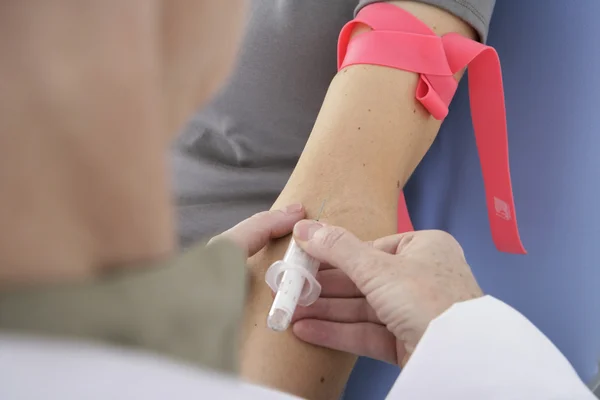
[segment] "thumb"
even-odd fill
[[[343,271],[353,280],[359,270],[368,266],[370,260],[377,256],[377,252],[374,248],[363,242],[346,230],[340,227],[326,225],[315,221],[305,220],[297,223],[294,228],[294,238],[300,247],[310,255],[318,260],[322,263],[326,263]]]

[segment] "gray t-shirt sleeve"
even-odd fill
[[[416,0],[424,3],[434,5],[449,12],[470,24],[478,33],[482,42],[486,42],[490,20],[492,15],[496,0]],[[360,0],[355,12],[357,13],[361,8],[369,4],[380,2],[385,0]]]

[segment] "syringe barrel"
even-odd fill
[[[302,267],[307,270],[307,272],[314,276],[317,274],[320,264],[317,260],[309,255],[303,250],[300,248],[293,238],[292,238],[284,256],[282,260],[288,264],[297,266]]]
[[[313,303],[320,296],[321,286],[316,278],[320,263],[301,249],[296,242],[292,239],[282,260],[275,262],[267,271],[265,278],[266,282],[276,294],[268,319],[268,324],[270,328],[278,331],[287,329],[297,305],[307,306]]]
[[[283,274],[267,320],[267,324],[272,330],[279,331],[285,331],[288,327],[291,321],[306,280],[297,270],[286,270]]]

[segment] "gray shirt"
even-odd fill
[[[345,23],[352,19],[355,11],[378,0],[252,0],[245,35],[235,68],[226,84],[208,105],[194,116],[175,144],[173,157],[180,237],[184,247],[199,238],[223,231],[256,212],[268,209],[278,196],[296,164],[306,142],[329,85],[336,72],[336,47],[338,34]],[[443,8],[472,24],[484,41],[495,0],[419,0]]]

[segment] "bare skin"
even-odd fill
[[[49,3],[5,2],[0,7],[0,51],[12,57],[0,57],[0,73],[4,78],[0,92],[0,184],[3,189],[0,212],[3,228],[0,235],[0,285],[89,278],[108,267],[166,256],[175,249],[173,219],[166,162],[168,143],[189,112],[202,104],[215,89],[233,59],[235,45],[241,29],[242,2],[184,1],[90,1],[63,0]],[[416,74],[373,66],[350,67],[334,79],[299,165],[273,208],[303,201],[310,218],[325,197],[329,200],[322,219],[352,230],[363,240],[395,233],[396,196],[434,139],[440,126],[414,101]],[[274,336],[263,328],[271,297],[262,277],[269,264],[282,256],[287,241],[281,241],[253,258],[255,290],[249,308],[242,370],[248,379],[310,398],[333,398],[340,394],[356,357],[307,345],[290,334]],[[441,34],[452,31],[474,37],[474,32],[464,22],[437,8],[410,1],[398,1],[396,5],[404,7]],[[221,25],[231,26],[230,37],[216,43],[208,35]],[[206,51],[188,51],[190,46]]]
[[[328,267],[320,272],[318,277],[323,287],[321,298],[310,307],[299,309],[295,316],[294,333],[299,338],[313,344],[369,357],[404,366],[431,322],[454,304],[479,297],[483,294],[465,258],[462,248],[450,234],[440,231],[423,231],[392,235],[369,242],[362,242],[344,229],[307,221],[296,224],[295,237],[300,246]]]
[[[302,155],[285,188],[273,207],[277,208],[293,202],[301,202],[306,206],[308,218],[314,218],[323,200],[328,200],[321,220],[347,229],[365,241],[396,233],[397,203],[399,192],[433,141],[440,127],[440,122],[432,118],[414,98],[418,75],[409,72],[376,66],[360,65],[344,69],[332,81],[315,125]],[[275,333],[268,330],[265,323],[272,298],[270,290],[264,282],[264,273],[271,263],[282,257],[289,240],[282,240],[270,246],[252,259],[255,289],[247,310],[246,331],[242,357],[242,372],[246,379],[309,399],[327,399],[338,398],[347,380],[356,359],[353,355],[310,345],[297,339],[291,332]],[[439,33],[456,32],[474,38],[475,32],[461,20],[437,8],[411,1],[393,2],[411,12]]]

